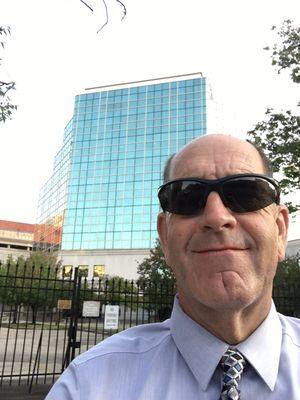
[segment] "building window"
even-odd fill
[[[89,269],[88,265],[79,265],[78,268],[78,275],[82,277],[88,277],[88,271]]]
[[[63,270],[62,268],[63,274],[63,278],[71,278],[72,276],[73,266],[71,265],[63,265]]]
[[[105,265],[94,265],[94,277],[101,277],[105,275]]]

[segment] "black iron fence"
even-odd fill
[[[175,290],[174,286],[143,284],[118,278],[112,279],[97,279],[89,280],[81,275],[76,268],[74,278],[66,278],[61,270],[48,268],[32,268],[0,265],[0,385],[27,383],[30,389],[34,383],[50,383],[56,379],[73,358],[114,333],[136,325],[164,320],[170,316]],[[300,285],[277,285],[274,289],[274,300],[278,310],[287,315],[300,316]]]
[[[294,317],[300,318],[300,283],[277,283],[273,289],[273,298],[278,312],[282,313],[282,314]]]
[[[127,281],[121,278],[107,279],[96,278],[91,281],[80,275],[80,271],[76,268],[74,278],[65,278],[62,270],[48,268],[29,268],[25,266],[5,265],[0,268],[0,386],[6,384],[18,384],[26,382],[30,387],[35,383],[48,383],[53,382],[75,356],[88,349],[112,334],[136,325],[163,320],[170,315],[174,293],[174,285],[168,286],[139,284],[133,281]]]

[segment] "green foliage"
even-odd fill
[[[10,98],[8,94],[10,91],[15,89],[15,82],[11,81],[7,82],[0,80],[0,122],[4,122],[8,119],[10,119],[13,113],[17,108],[17,106],[12,104]],[[10,35],[10,29],[11,28],[7,27],[0,26],[0,45],[2,49],[3,50],[5,46],[5,42],[4,41],[1,37]],[[0,65],[1,67],[2,58],[0,58]]]
[[[288,257],[283,261],[279,263],[276,275],[274,281],[273,296],[276,307],[279,312],[288,315],[300,318],[300,305],[299,301],[300,279],[300,258],[299,254],[296,256]]]
[[[118,276],[114,276],[106,279],[102,284],[102,289],[103,293],[101,295],[101,299],[103,303],[113,305],[120,305],[131,306],[132,309],[137,308],[133,305],[137,302],[138,290],[136,284],[132,281],[128,281],[122,277]]]
[[[272,49],[272,65],[276,66],[279,74],[283,69],[289,69],[291,78],[295,83],[300,83],[300,27],[293,27],[291,20],[285,20],[281,26],[277,31],[278,36],[281,38],[281,42],[279,44],[275,44]],[[278,28],[274,25],[271,30],[275,30]],[[270,50],[270,48],[266,46],[265,50]]]
[[[8,27],[0,26],[0,37],[2,36],[6,36],[11,34],[11,32],[10,27]],[[5,43],[1,38],[0,42],[0,46],[4,49],[5,45]]]
[[[264,121],[257,123],[253,130],[248,132],[249,139],[257,144],[264,149],[273,166],[274,172],[278,172],[284,176],[280,183],[281,189],[284,194],[292,192],[300,188],[300,115],[295,115],[289,110],[282,112],[275,112],[271,107],[265,112],[266,118]],[[283,69],[290,68],[292,80],[296,83],[300,83],[300,27],[292,27],[292,22],[286,19],[277,33],[281,39],[280,45],[274,45],[272,56],[272,64],[278,67],[278,74]],[[291,213],[295,212],[300,209],[300,205],[296,204],[286,203]],[[300,102],[296,107],[300,108]]]
[[[54,290],[57,281],[56,279],[59,265],[56,261],[56,255],[44,253],[40,251],[32,253],[26,261],[21,257],[15,263],[12,258],[8,258],[7,262],[0,266],[0,303],[7,305],[14,306],[15,313],[17,313],[21,305],[30,307],[32,311],[32,323],[35,323],[36,314],[39,307],[52,307],[56,306],[59,292]]]
[[[154,248],[150,250],[150,255],[146,258],[140,263],[139,263],[137,271],[139,276],[139,280],[140,284],[162,284],[171,285],[175,283],[175,278],[173,273],[169,266],[166,264],[164,256],[159,239],[157,239]]]
[[[40,250],[36,250],[38,251],[31,252],[29,257],[26,260],[26,265],[30,267],[34,265],[36,269],[41,267],[46,268],[50,267],[51,275],[53,275],[55,269],[61,266],[61,262],[57,260],[57,254],[53,252],[52,253],[48,253],[44,251]],[[19,261],[22,261],[22,258],[19,258]]]
[[[167,318],[170,314],[172,308],[173,298],[175,291],[175,277],[172,271],[166,263],[160,243],[161,242],[157,239],[154,248],[150,250],[150,255],[139,264],[138,269],[139,280],[138,281],[142,288],[144,293],[144,301],[146,309],[155,312],[160,320]]]
[[[279,263],[274,281],[275,286],[276,285],[285,284],[291,284],[300,285],[300,257],[299,255],[297,256],[287,257],[285,260]]]
[[[248,132],[249,138],[264,149],[272,164],[274,172],[278,172],[284,176],[280,183],[282,193],[286,194],[294,191],[300,188],[300,116],[293,115],[290,110],[283,113],[275,113],[271,108],[266,111],[267,120],[257,124],[253,130]],[[291,213],[296,211],[300,208],[298,204],[293,205],[288,202],[288,206]]]

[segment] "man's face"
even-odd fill
[[[167,264],[172,268],[176,276],[180,301],[185,310],[197,305],[202,305],[211,309],[243,309],[253,304],[268,304],[271,300],[272,284],[278,261],[283,259],[285,249],[287,222],[287,212],[284,206],[271,205],[258,211],[246,213],[236,213],[225,207],[217,192],[212,192],[208,197],[206,205],[198,216],[186,216],[161,213],[158,218],[158,229]],[[195,141],[178,154],[173,161],[171,179],[187,177],[195,177],[207,179],[215,179],[239,173],[264,173],[262,162],[258,153],[250,144],[230,137],[211,135]]]

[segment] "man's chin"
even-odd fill
[[[210,308],[217,310],[241,310],[245,308],[254,301],[254,297],[249,290],[243,285],[238,285],[230,280],[226,285],[221,285],[217,287],[210,287],[206,294],[202,298],[202,302],[199,297],[199,299],[203,304]]]

